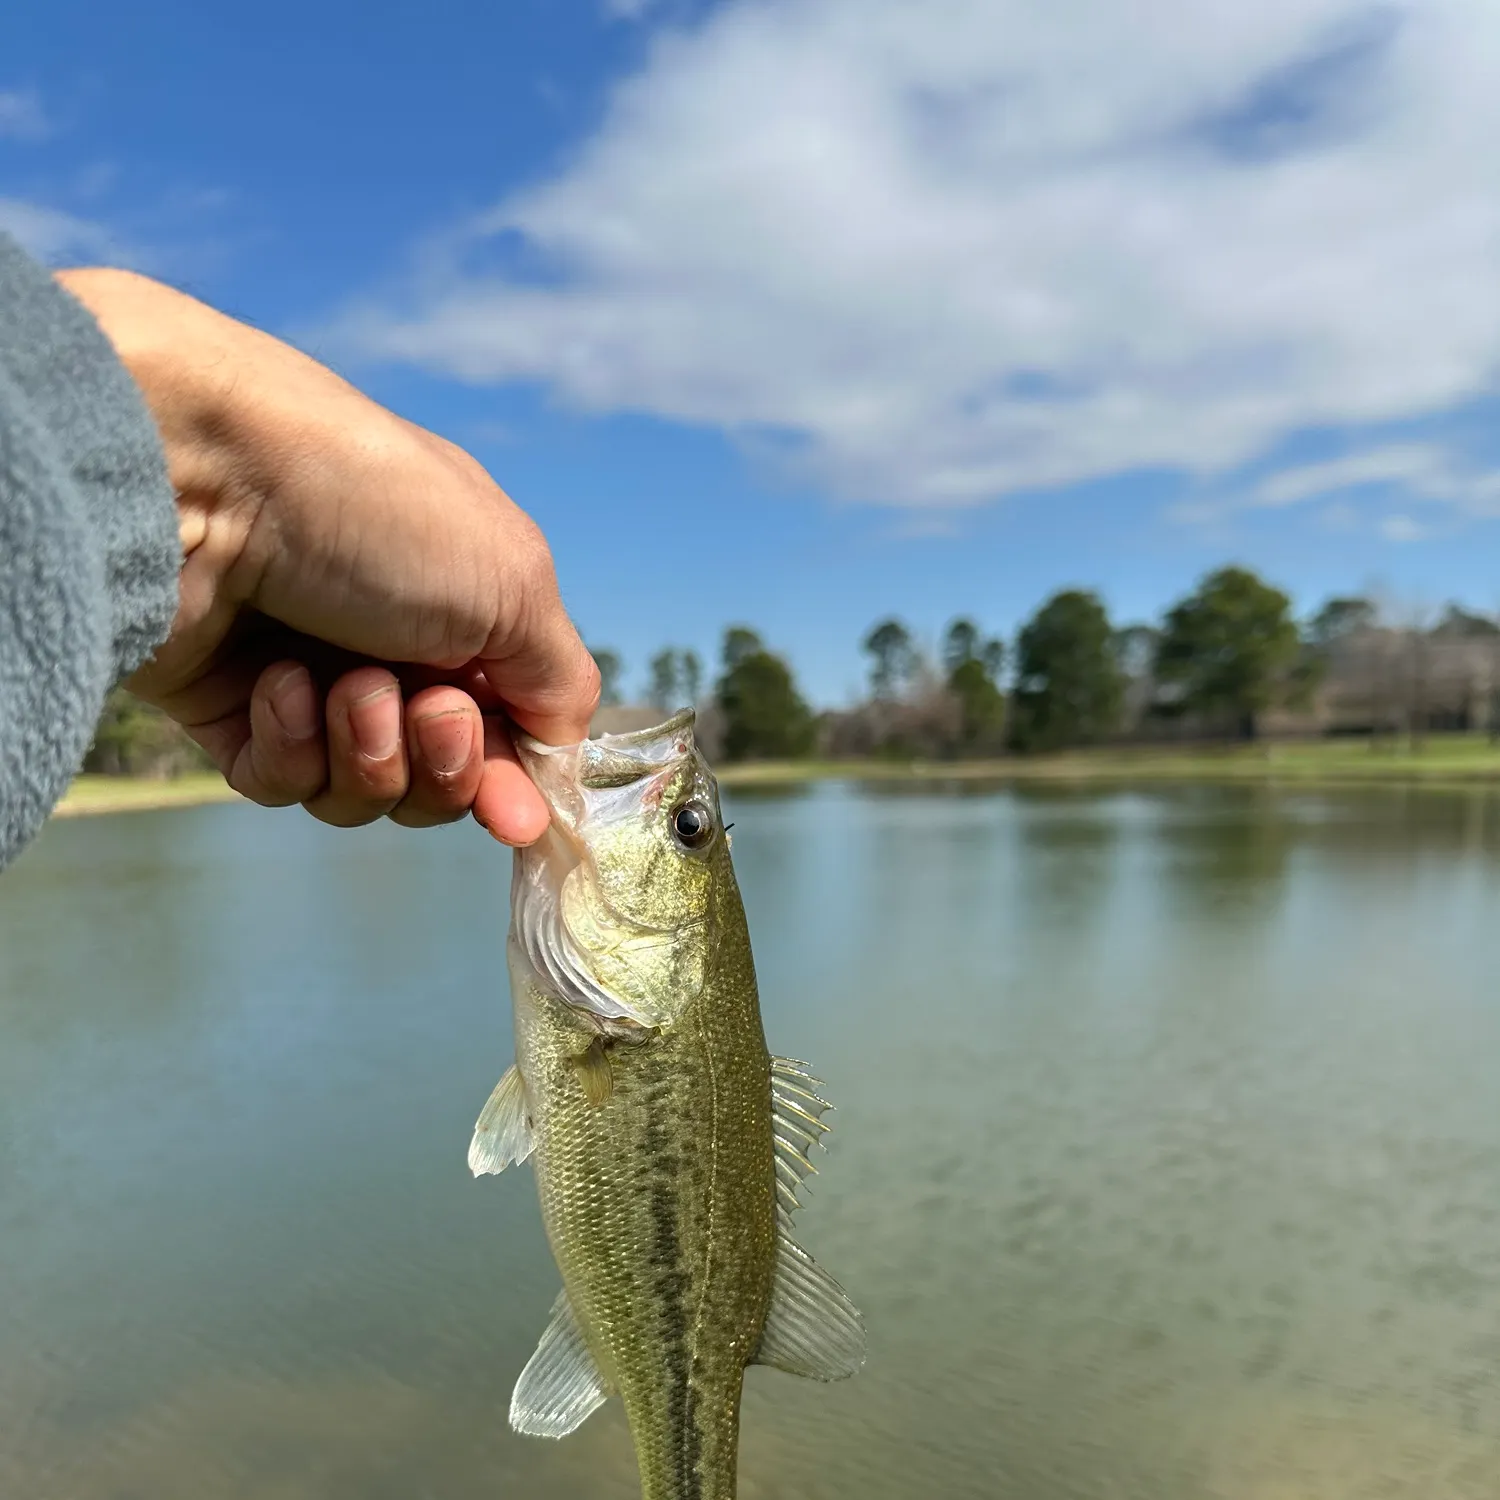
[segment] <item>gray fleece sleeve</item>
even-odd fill
[[[166,638],[176,607],[180,554],[175,507],[157,434],[139,391],[90,314],[10,239],[0,232],[0,870],[35,835],[83,761],[108,690]]]

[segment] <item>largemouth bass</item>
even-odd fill
[[[549,1325],[515,1386],[509,1420],[522,1433],[558,1438],[572,1431],[613,1393],[621,1397],[639,1464],[643,1500],[731,1500],[735,1494],[740,1402],[745,1368],[755,1362],[823,1381],[847,1377],[864,1361],[861,1317],[840,1287],[792,1238],[792,1216],[828,1106],[804,1063],[770,1056],[764,1039],[750,941],[713,777],[694,742],[694,714],[686,712],[655,729],[554,748],[520,739],[518,753],[551,809],[551,828],[539,843],[516,852],[508,949],[517,1056],[480,1115],[468,1156],[476,1176],[533,1161],[545,1229],[564,1284]]]

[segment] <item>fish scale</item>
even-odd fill
[[[691,716],[681,716],[659,729],[556,749],[522,743],[522,757],[553,810],[555,838],[539,849],[518,852],[510,949],[517,1060],[480,1116],[469,1157],[476,1174],[532,1159],[544,1223],[564,1289],[547,1330],[512,1399],[512,1422],[520,1431],[562,1437],[612,1393],[622,1398],[638,1461],[644,1500],[734,1500],[744,1368],[757,1361],[818,1379],[842,1378],[863,1360],[863,1326],[844,1293],[791,1239],[791,1209],[824,1106],[802,1067],[771,1058],[763,1033],[749,936],[711,776],[691,740]],[[673,820],[688,805],[693,844],[683,848]]]

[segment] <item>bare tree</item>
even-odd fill
[[[677,653],[673,648],[667,647],[655,654],[650,660],[648,697],[653,707],[662,712],[667,712],[676,706],[679,693],[679,670]]]
[[[1500,745],[1500,596],[1497,596],[1490,618],[1497,626],[1496,632],[1487,639],[1485,657],[1486,674],[1485,689],[1485,727],[1491,745]]]
[[[696,652],[688,648],[680,654],[678,663],[684,698],[689,705],[696,705],[700,697],[702,678],[702,663]]]
[[[862,650],[872,658],[871,681],[873,695],[878,699],[898,698],[909,684],[918,662],[918,655],[909,630],[900,620],[892,617],[881,622],[871,629],[862,643]]]

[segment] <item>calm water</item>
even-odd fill
[[[839,1107],[831,1152],[799,1226],[864,1309],[872,1336],[867,1372],[835,1388],[752,1370],[745,1405],[744,1500],[890,1500],[931,1496],[1053,1500],[1494,1500],[1500,1477],[1500,802],[1478,794],[895,795],[827,788],[796,797],[734,799],[735,855],[752,917],[772,1048],[815,1061]],[[299,816],[225,807],[58,824],[0,885],[0,1494],[18,1500],[631,1500],[634,1468],[616,1402],[561,1445],[513,1437],[505,1407],[556,1291],[528,1171],[474,1183],[464,1165],[471,1124],[511,1050],[502,957],[507,859],[474,830],[329,832]]]

